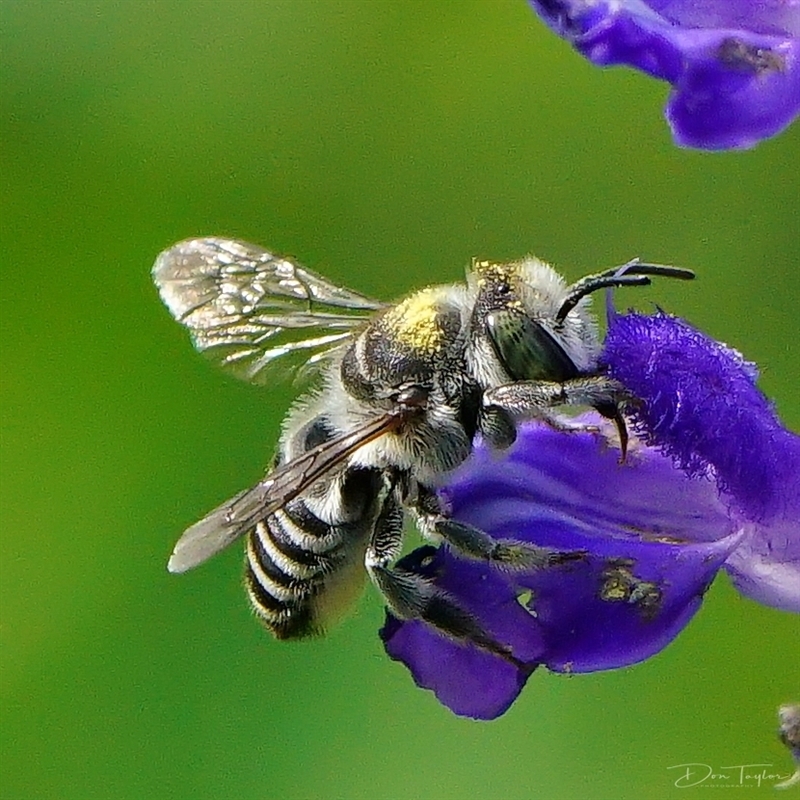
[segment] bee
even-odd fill
[[[512,445],[519,420],[538,419],[561,431],[588,429],[554,415],[560,406],[590,406],[616,422],[623,457],[627,439],[623,410],[629,394],[599,368],[600,338],[587,296],[601,288],[649,284],[652,274],[689,280],[692,271],[635,260],[568,285],[550,266],[532,256],[509,264],[474,260],[464,284],[427,287],[389,305],[334,284],[293,261],[246,242],[211,237],[182,241],[157,256],[152,278],[172,316],[188,329],[196,348],[236,376],[257,384],[267,383],[276,367],[316,366],[317,386],[294,402],[283,423],[275,460],[261,481],[230,499],[183,532],[168,562],[168,571],[180,574],[199,565],[241,537],[246,536],[245,588],[255,614],[279,640],[319,635],[358,596],[367,574],[395,617],[422,620],[452,639],[472,643],[518,664],[516,657],[450,596],[428,580],[395,564],[402,548],[404,519],[410,513],[424,537],[503,570],[528,570],[560,566],[585,556],[508,539],[495,539],[475,527],[453,520],[436,490],[444,477],[468,458],[478,435],[498,450]]]

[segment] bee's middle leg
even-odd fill
[[[418,525],[423,534],[432,539],[441,538],[461,554],[469,558],[488,562],[502,569],[513,571],[523,571],[547,568],[582,559],[586,554],[582,551],[562,551],[512,539],[496,539],[477,527],[451,519],[436,493],[421,486],[417,488],[417,500],[414,507]]]

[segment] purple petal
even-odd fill
[[[765,526],[749,525],[748,535],[727,561],[725,567],[737,589],[743,594],[763,604],[784,610],[800,613],[800,509],[796,502],[794,510]],[[800,492],[800,479],[795,478],[796,489]]]
[[[571,41],[576,49],[597,65],[627,64],[674,85],[666,113],[676,141],[679,145],[709,149],[746,148],[785,129],[800,112],[800,4],[795,0],[769,0],[757,3],[740,0],[649,0],[530,0],[535,9],[555,32]]]
[[[662,313],[651,316],[632,313],[611,316],[604,357],[611,373],[644,402],[634,412],[640,435],[649,443],[661,448],[689,473],[713,475],[734,513],[748,522],[746,539],[726,564],[738,588],[753,599],[788,610],[800,610],[800,436],[784,429],[771,404],[755,386],[756,370],[736,351],[711,339],[683,321]]]
[[[688,59],[687,67],[668,102],[666,114],[676,142],[682,146],[709,149],[748,148],[786,128],[800,112],[800,42],[740,32],[717,33],[711,45],[699,39],[685,49]]]
[[[421,621],[400,621],[388,614],[381,636],[390,657],[406,664],[418,686],[432,690],[440,701],[458,715],[485,720],[492,719],[504,713],[522,689],[543,651],[543,638],[537,626],[530,624],[530,616],[518,603],[500,574],[482,564],[461,561],[453,568],[453,559],[442,550],[427,547],[418,549],[401,560],[398,566],[436,580],[437,584],[458,599],[463,608],[479,617],[484,627],[498,641],[510,646],[516,657],[532,666],[525,672],[499,656],[470,644],[450,640]]]
[[[455,517],[488,531],[494,536],[519,539],[563,550],[586,550],[587,560],[560,568],[507,576],[509,593],[518,597],[527,589],[532,595],[527,605],[544,634],[547,648],[543,660],[551,670],[579,672],[613,668],[638,662],[658,652],[675,637],[695,613],[713,577],[744,535],[729,518],[713,484],[704,478],[690,478],[654,450],[641,448],[631,453],[626,464],[618,464],[618,452],[598,445],[597,437],[590,434],[563,434],[538,425],[524,426],[510,455],[501,461],[481,450],[446,488]],[[454,559],[449,571],[460,569]]]
[[[719,542],[696,545],[669,543],[642,543],[627,545],[623,557],[601,559],[592,554],[587,575],[577,570],[560,575],[552,569],[527,576],[521,581],[532,590],[532,604],[547,635],[547,666],[554,671],[583,672],[617,668],[647,659],[661,650],[674,639],[700,607],[704,595],[720,567],[739,541],[741,534],[732,534]]]
[[[508,573],[457,557],[445,549],[422,548],[404,559],[403,567],[427,576],[474,615],[498,642],[508,646],[521,661],[544,664],[556,671],[586,671],[624,666],[651,656],[669,643],[697,610],[711,579],[744,535],[730,519],[713,482],[704,477],[690,478],[654,449],[634,447],[626,464],[619,465],[617,452],[595,434],[565,434],[534,424],[521,427],[516,445],[502,460],[481,447],[443,491],[456,518],[480,527],[496,537],[514,538],[564,550],[584,549],[587,558],[561,567],[527,573]],[[433,690],[443,703],[459,714],[485,720],[502,714],[518,694],[528,675],[499,656],[467,644],[453,642],[422,622],[401,622],[389,616],[382,634],[389,656],[408,665],[417,684]]]

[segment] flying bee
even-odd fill
[[[170,313],[190,331],[195,347],[244,380],[265,384],[270,369],[296,359],[319,368],[318,386],[295,402],[284,421],[276,458],[263,480],[227,501],[184,532],[168,561],[169,572],[182,573],[197,566],[246,534],[245,587],[255,613],[278,639],[298,638],[321,633],[359,593],[367,573],[394,616],[422,620],[451,638],[473,643],[519,664],[507,647],[497,643],[475,618],[429,580],[395,565],[401,551],[404,516],[411,513],[422,535],[507,571],[556,567],[585,556],[508,539],[495,539],[475,527],[453,520],[435,490],[444,476],[469,457],[477,434],[497,449],[512,445],[520,419],[538,419],[563,430],[587,429],[558,419],[553,410],[566,405],[589,405],[617,423],[623,458],[627,437],[622,411],[630,396],[599,368],[600,339],[587,296],[601,288],[649,284],[651,274],[689,280],[692,271],[635,261],[568,285],[550,266],[532,257],[508,264],[474,260],[465,284],[427,287],[390,306],[336,285],[295,263],[251,244],[216,237],[183,241],[157,256],[152,276]]]

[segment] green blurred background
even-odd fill
[[[383,612],[374,590],[328,639],[293,646],[272,641],[250,617],[241,589],[238,547],[180,579],[166,574],[165,560],[178,533],[205,511],[261,476],[293,392],[290,384],[266,391],[239,384],[208,366],[162,307],[148,275],[158,251],[187,235],[220,234],[261,242],[365,293],[389,300],[425,283],[458,280],[471,257],[511,258],[534,250],[573,278],[637,255],[696,268],[700,279],[690,286],[667,282],[620,298],[648,309],[656,299],[762,365],[762,384],[788,425],[800,430],[797,330],[800,252],[800,125],[749,153],[709,154],[676,150],[660,113],[667,87],[629,71],[593,69],[547,31],[520,0],[473,2],[310,2],[11,2],[0,7],[2,126],[2,331],[1,797],[15,800],[50,798],[620,798],[702,796],[703,788],[677,790],[671,765],[698,761],[715,767],[765,762],[786,773],[790,759],[775,738],[776,705],[800,694],[799,618],[742,600],[722,578],[687,631],[661,655],[632,669],[570,678],[537,673],[513,709],[493,724],[457,719],[385,656],[376,634]],[[736,795],[770,794],[750,784]]]

